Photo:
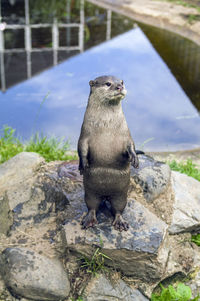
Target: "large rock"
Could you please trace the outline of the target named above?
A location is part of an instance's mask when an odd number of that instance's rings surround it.
[[[173,208],[172,222],[169,228],[169,232],[172,234],[183,232],[188,232],[200,228],[200,182],[184,174],[177,172],[172,172],[172,186],[174,193],[175,199],[174,203]]]
[[[47,257],[40,255],[33,251],[25,248],[8,248],[1,254],[0,261],[1,273],[5,283],[9,290],[17,296],[35,300],[63,300],[69,295],[70,287],[69,281],[67,275],[59,261],[47,258]]]
[[[13,221],[12,230],[13,230],[19,227],[23,230],[26,225],[37,224],[50,217],[51,213],[60,209],[60,211],[67,201],[66,193],[66,189],[62,189],[61,185],[57,185],[56,182],[59,178],[57,171],[55,172],[57,168],[56,163],[46,164],[43,158],[39,155],[35,153],[24,152],[17,155],[0,166],[0,205],[4,210],[0,211],[0,221],[3,221],[1,225],[4,225],[0,231],[4,233],[9,230],[10,226]],[[52,164],[53,167],[51,171]]]
[[[124,274],[148,281],[155,281],[162,275],[167,257],[159,261],[159,249],[165,237],[167,225],[158,218],[141,204],[131,199],[128,202],[125,210],[123,216],[130,226],[129,230],[126,232],[122,232],[116,231],[112,225],[113,218],[110,212],[106,207],[102,208],[97,216],[99,223],[96,227],[85,230],[81,229],[80,223],[86,208],[83,199],[83,195],[77,195],[69,200],[70,204],[65,212],[65,224],[63,227],[63,241],[67,247],[79,253],[91,256],[94,252],[93,245],[100,246],[100,241],[103,243],[102,252],[109,256],[113,260],[106,262],[110,265],[120,269]]]
[[[35,153],[28,153],[24,152],[17,155],[6,162],[0,165],[0,226],[0,233],[6,234],[9,230],[13,222],[13,217],[12,210],[21,203],[26,202],[30,199],[34,173],[35,169],[45,160],[42,157]]]
[[[141,169],[132,171],[132,176],[128,203],[123,215],[130,225],[130,229],[126,232],[119,233],[112,226],[113,217],[108,202],[102,205],[97,216],[99,224],[87,230],[81,229],[80,222],[87,209],[84,200],[84,191],[81,177],[79,173],[77,161],[65,163],[57,162],[44,163],[43,159],[34,154],[23,153],[0,166],[0,220],[3,226],[3,233],[0,239],[0,251],[12,245],[15,252],[20,245],[25,247],[35,254],[44,254],[50,258],[56,258],[58,253],[65,257],[67,248],[71,258],[79,257],[84,255],[90,258],[98,247],[111,258],[106,260],[106,265],[119,269],[131,279],[140,291],[150,298],[153,289],[160,281],[177,273],[182,273],[186,275],[192,270],[194,258],[193,249],[190,244],[186,246],[182,242],[188,240],[187,233],[183,233],[176,236],[168,235],[167,223],[173,228],[176,223],[175,214],[179,207],[173,206],[173,194],[171,190],[185,190],[182,179],[172,173],[173,182],[170,186],[170,171],[166,165],[155,161],[147,156],[139,156]],[[200,222],[194,219],[194,213],[198,212],[198,201],[199,189],[195,188],[196,195],[189,199],[194,204],[186,207],[186,199],[184,200],[186,216],[190,210],[190,206],[195,209],[190,215],[197,224],[186,226],[182,232],[197,228]],[[2,269],[6,284],[10,286],[9,279],[14,279],[14,263],[7,268],[6,256],[10,256],[7,250],[2,257]],[[69,260],[66,264],[71,275],[76,275],[78,266]],[[186,176],[184,181],[189,183],[187,187],[188,197],[191,190],[191,179]],[[22,270],[17,269],[18,278],[22,284],[22,278],[27,274],[22,275]],[[13,283],[12,293],[21,295],[22,293],[15,290]],[[13,218],[13,224],[9,232],[9,236],[5,237]],[[177,203],[181,206],[182,195]],[[28,269],[29,280],[33,277]],[[26,254],[16,251],[21,255],[25,258]],[[125,284],[126,290],[133,294]],[[13,216],[9,215],[12,208]],[[30,298],[27,292],[25,298]],[[52,269],[48,268],[53,275]],[[195,187],[199,185],[195,182]],[[43,300],[41,296],[38,300]],[[137,289],[134,293],[138,293]]]
[[[30,199],[31,191],[32,184],[34,180],[34,173],[36,169],[40,164],[44,162],[44,158],[35,153],[23,152],[17,155],[4,163],[0,165],[0,196],[4,195],[6,191],[8,196],[10,209],[12,210],[20,203],[26,202]]]
[[[161,194],[164,193],[168,186],[170,182],[171,171],[169,167],[169,166],[162,162],[156,161],[152,158],[148,156],[144,155],[140,156],[139,157],[139,169],[134,169],[132,166],[131,171],[131,175],[135,181],[137,183],[141,186],[143,193],[144,197],[146,201],[151,202]]]
[[[186,284],[191,288],[193,297],[198,296],[196,295],[200,294],[200,252],[199,247],[195,244],[193,243],[194,254],[192,260],[193,258],[193,263],[192,272],[190,275],[189,280],[188,278]]]
[[[100,301],[104,300],[109,301],[147,301],[148,299],[143,296],[139,291],[139,290],[132,288],[126,284],[123,280],[120,279],[116,280],[111,280],[107,279],[104,275],[101,275],[97,277],[92,279],[87,286],[85,290],[83,295],[85,301]]]
[[[0,165],[0,184],[2,188],[3,184],[11,185],[8,180],[12,179],[13,183],[16,183],[20,181],[18,180],[23,180],[32,175],[33,172],[38,166],[39,165],[45,161],[39,154],[30,152],[21,152],[14,157],[10,159],[4,163]]]

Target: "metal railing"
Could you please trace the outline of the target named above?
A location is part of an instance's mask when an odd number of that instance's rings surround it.
[[[0,58],[1,90],[6,91],[5,66],[4,56],[7,52],[9,54],[26,51],[26,53],[27,78],[30,78],[32,75],[32,63],[31,56],[32,52],[36,52],[53,51],[53,65],[58,65],[58,51],[63,50],[68,52],[76,50],[82,52],[84,51],[84,0],[80,0],[80,23],[58,23],[55,17],[53,23],[41,24],[30,24],[29,0],[24,0],[25,10],[25,24],[12,24],[12,25],[1,23],[0,34]],[[32,29],[37,29],[44,28],[51,28],[52,36],[52,47],[36,48],[32,47]],[[15,30],[20,29],[24,29],[24,34],[25,48],[19,48],[5,49],[4,32],[8,29]],[[78,42],[76,46],[69,46],[70,40],[70,32],[69,30],[67,40],[68,38],[67,46],[59,46],[59,28],[67,28],[69,29],[74,28],[78,28]],[[68,5],[69,1],[66,1],[67,16],[71,15],[70,14],[70,5]],[[2,19],[1,12],[1,2],[0,5],[0,23]]]

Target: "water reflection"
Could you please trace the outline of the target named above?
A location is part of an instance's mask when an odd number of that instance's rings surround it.
[[[178,35],[173,35],[169,33],[171,32],[161,30],[161,29],[149,26],[143,24],[142,29],[159,54],[167,64],[170,69],[175,76],[177,80],[184,89],[184,90],[196,108],[200,111],[200,49],[193,43],[188,40],[183,38]]]
[[[139,27],[133,28],[134,24],[132,20],[122,17],[109,11],[87,4],[83,11],[83,0],[79,11],[76,6],[65,7],[68,11],[72,9],[73,13],[71,19],[69,14],[62,16],[60,22],[55,22],[55,14],[51,16],[51,21],[44,16],[40,22],[52,22],[50,26],[52,33],[52,45],[50,41],[50,36],[44,32],[46,39],[41,45],[41,36],[35,35],[32,30],[40,27],[29,27],[36,21],[31,13],[29,20],[25,19],[20,22],[26,32],[25,39],[26,50],[19,48],[1,49],[1,60],[3,55],[3,61],[1,61],[1,70],[4,62],[4,69],[5,79],[1,78],[2,89],[13,86],[0,96],[0,125],[8,124],[17,129],[19,134],[25,139],[37,130],[50,134],[68,137],[75,148],[89,92],[89,80],[103,74],[113,74],[121,78],[125,81],[128,92],[126,99],[123,103],[124,109],[130,129],[138,148],[146,141],[151,140],[144,148],[148,150],[168,150],[194,147],[200,145],[200,119],[197,111],[175,78]],[[53,65],[55,66],[31,78],[32,75]],[[24,80],[28,75],[30,79],[15,86],[16,82]],[[84,18],[86,20],[84,41],[83,28]],[[25,0],[27,10],[27,3],[34,5],[31,1]],[[78,51],[80,55],[71,58]],[[127,30],[130,30],[122,35],[118,34]],[[60,64],[55,65],[62,60],[67,60]],[[71,31],[76,28],[79,33]],[[90,49],[83,53],[83,49]],[[67,25],[74,23],[72,27]],[[0,37],[2,42],[2,31]],[[79,4],[79,0],[74,2]],[[26,29],[28,23],[29,30]]]

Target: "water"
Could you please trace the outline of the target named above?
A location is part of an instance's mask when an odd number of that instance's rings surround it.
[[[53,1],[26,0],[22,1],[9,0],[1,2],[2,21],[8,24],[5,30],[0,30],[1,54],[1,83],[0,102],[0,127],[7,124],[17,129],[17,134],[25,140],[38,130],[46,135],[64,136],[71,141],[72,148],[76,148],[85,109],[89,93],[89,80],[104,74],[112,74],[124,80],[128,93],[126,98],[123,102],[123,107],[129,127],[137,147],[146,150],[173,150],[188,149],[200,146],[200,48],[193,43],[169,32],[142,24],[137,24],[132,20],[86,2],[81,5],[79,1],[70,2],[65,0]],[[85,32],[83,35],[83,21],[86,21]],[[4,39],[5,50],[2,49],[2,39]],[[66,24],[73,24],[73,27],[66,27]],[[1,29],[6,25],[2,24]]]

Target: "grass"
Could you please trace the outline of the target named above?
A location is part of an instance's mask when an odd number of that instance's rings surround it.
[[[2,163],[6,161],[17,154],[23,151],[23,146],[21,142],[15,136],[15,130],[10,127],[6,126],[5,125],[2,131],[1,129],[0,142],[0,163]]]
[[[86,272],[91,274],[94,276],[96,276],[98,273],[106,270],[106,268],[104,264],[105,259],[107,259],[111,260],[111,258],[106,255],[103,252],[102,254],[101,248],[98,247],[95,251],[92,257],[90,258],[84,256],[80,259],[82,263],[81,264],[81,268],[86,270]]]
[[[199,295],[192,299],[192,293],[190,287],[180,282],[176,287],[171,285],[165,288],[163,285],[159,285],[161,286],[161,292],[159,293],[153,293],[151,297],[151,301],[196,301],[200,300],[200,295]]]
[[[200,246],[200,233],[198,234],[192,235],[191,241],[193,242],[198,246]]]
[[[60,160],[64,160],[64,161],[77,159],[77,155],[70,155],[66,153],[70,150],[70,145],[68,141],[64,141],[64,139],[60,139],[53,137],[49,138],[45,136],[40,135],[37,133],[28,141],[24,144],[15,136],[16,130],[8,126],[4,126],[0,133],[0,164],[8,160],[19,153],[24,151],[29,152],[35,152],[39,154],[44,157],[47,162],[51,161]]]
[[[74,157],[72,156],[66,155],[66,152],[69,151],[69,147],[70,147],[69,143],[63,139],[58,139],[53,137],[49,138],[45,136],[40,136],[37,132],[30,140],[26,145],[24,150],[28,152],[35,152],[39,154],[43,157],[44,157],[47,162],[58,160],[64,160],[74,159]]]
[[[174,160],[170,162],[168,162],[169,165],[172,170],[177,171],[181,173],[183,173],[189,176],[194,178],[199,181],[200,181],[200,171],[192,161],[191,159],[188,159],[187,162],[178,162]]]

